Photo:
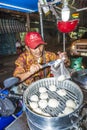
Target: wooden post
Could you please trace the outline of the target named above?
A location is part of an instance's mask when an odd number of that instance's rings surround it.
[[[29,32],[30,30],[30,20],[29,13],[26,14],[27,18],[26,28],[26,32]]]

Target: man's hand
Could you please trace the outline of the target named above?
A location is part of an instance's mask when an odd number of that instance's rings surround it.
[[[60,59],[63,58],[65,58],[64,62],[66,67],[70,66],[70,60],[67,55],[67,52],[59,52],[56,54],[58,54]]]
[[[41,69],[42,69],[42,66],[39,64],[32,64],[32,66],[30,68],[30,73],[33,74],[35,73]]]

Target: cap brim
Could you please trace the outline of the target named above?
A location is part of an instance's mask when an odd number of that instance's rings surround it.
[[[48,44],[43,41],[36,41],[34,44],[32,43],[33,46],[29,47],[32,49],[35,49],[36,48],[40,45],[44,45]]]

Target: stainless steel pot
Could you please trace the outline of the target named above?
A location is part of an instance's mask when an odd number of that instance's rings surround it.
[[[82,106],[83,102],[83,94],[79,86],[77,85],[73,82],[69,80],[66,80],[61,82],[56,79],[58,78],[44,78],[46,79],[42,79],[33,83],[28,87],[24,93],[23,97],[23,101],[25,106],[27,118],[28,123],[31,130],[45,130],[43,129],[50,130],[61,130],[65,129],[64,130],[68,129],[78,122],[78,120],[80,108]],[[48,116],[41,115],[34,112],[30,107],[28,102],[28,98],[32,95],[36,93],[38,94],[38,91],[39,87],[45,86],[44,87],[48,88],[49,85],[53,85],[57,86],[57,89],[61,88],[62,90],[62,88],[66,90],[67,92],[67,96],[64,97],[64,99],[59,97],[60,101],[61,99],[61,104],[55,111],[54,108],[52,112],[52,110],[48,110],[49,112],[52,116],[48,117]],[[72,113],[65,115],[61,117],[58,116],[58,113],[62,111],[64,108],[65,107],[64,102],[67,102],[65,101],[69,99],[75,99],[77,103],[78,104],[76,108]],[[57,97],[56,93],[55,91],[52,95],[51,93],[51,98],[55,97],[56,99]]]

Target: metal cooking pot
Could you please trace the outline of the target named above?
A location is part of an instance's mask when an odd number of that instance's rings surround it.
[[[65,130],[70,128],[75,124],[76,124],[79,118],[78,119],[79,115],[79,112],[83,103],[83,94],[79,86],[77,85],[73,82],[69,80],[66,80],[61,82],[56,79],[58,78],[53,77],[52,78],[48,78],[42,79],[31,84],[25,91],[23,96],[23,100],[25,107],[26,111],[27,121],[29,125],[29,128],[32,130],[45,130],[43,129],[50,130]],[[35,113],[30,107],[28,102],[28,98],[34,94],[39,94],[38,88],[39,89],[41,87],[45,87],[47,90],[50,85],[54,85],[58,88],[57,89],[61,88],[59,89],[65,89],[67,92],[67,96],[63,97],[64,98],[57,97],[56,91],[50,94],[50,92],[48,91],[51,98],[59,98],[59,99],[61,102],[59,106],[56,110],[52,109],[54,110],[48,110],[48,112],[53,116],[46,116]],[[75,99],[77,103],[78,104],[76,108],[72,113],[59,117],[57,112],[59,112],[63,111],[64,107],[65,107],[64,102],[65,102],[69,99]]]

